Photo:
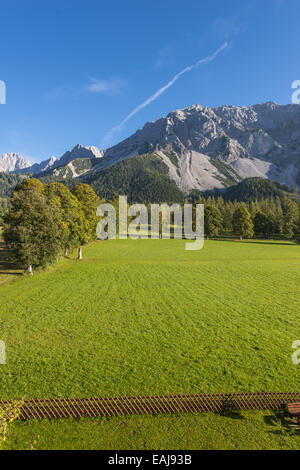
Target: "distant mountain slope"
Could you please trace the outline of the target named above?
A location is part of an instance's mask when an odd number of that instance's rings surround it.
[[[65,152],[61,158],[57,159],[53,156],[39,163],[30,164],[28,160],[14,153],[6,154],[0,157],[0,171],[8,173],[9,172],[24,174],[32,174],[37,175],[44,173],[51,174],[52,169],[55,176],[59,173],[55,172],[55,169],[69,165],[70,171],[67,171],[64,177],[68,177],[70,173],[74,177],[79,175],[83,172],[76,173],[76,167],[73,172],[72,162],[76,160],[84,162],[82,163],[76,163],[77,168],[86,168],[88,171],[93,165],[88,166],[84,161],[86,160],[93,161],[102,157],[102,154],[97,147],[86,147],[78,144],[70,151]]]
[[[46,171],[53,167],[56,161],[57,161],[56,157],[53,156],[48,159],[43,161],[40,163],[36,163],[31,166],[21,173],[28,173],[37,174],[41,172]]]
[[[135,202],[136,203],[183,202],[184,196],[173,180],[168,175],[168,168],[156,154],[149,154],[129,158],[118,163],[98,173],[91,173],[78,179],[91,185],[100,198],[111,199],[118,195],[127,195],[129,203]]]
[[[281,199],[288,195],[290,198],[299,200],[300,195],[291,188],[286,185],[261,178],[253,177],[255,178],[248,178],[239,183],[238,184],[222,190],[207,191],[202,194],[207,195],[214,195],[215,197],[222,196],[226,200],[248,202],[272,197],[274,198],[279,197]]]
[[[8,174],[1,172],[0,175],[0,198],[9,198],[15,186],[19,184],[24,180],[24,176],[12,174]]]
[[[84,146],[80,144],[78,144],[70,151],[65,152],[63,156],[55,163],[54,167],[65,165],[77,159],[92,159],[101,158],[103,155],[103,153],[99,151],[98,147],[92,146]]]
[[[85,176],[94,181],[107,169],[133,156],[155,155],[164,163],[165,173],[177,186],[181,192],[187,194],[192,190],[202,191],[227,188],[249,177],[264,178],[300,189],[300,105],[280,105],[270,102],[247,107],[239,106],[223,106],[214,108],[204,107],[198,104],[184,109],[174,111],[154,122],[146,123],[142,129],[113,147],[100,151],[97,147],[77,145],[57,160],[51,159],[24,169],[14,170],[31,173],[49,180],[67,179]]]
[[[274,198],[278,197],[283,198],[286,194],[292,197],[295,195],[291,187],[289,187],[280,183],[267,180],[260,178],[255,177],[253,178],[248,178],[236,185],[232,186],[228,188],[224,191],[225,199],[232,200],[249,202],[250,201],[258,200],[272,197]]]
[[[196,105],[169,113],[166,117],[150,123],[146,123],[142,130],[138,130],[135,134],[113,147],[104,151],[103,156],[92,171],[99,171],[133,155],[156,152],[168,167],[170,176],[182,191],[187,192],[193,189],[203,190],[226,187],[248,177],[263,177],[299,188],[300,180],[300,105],[288,105],[282,106],[271,102],[248,107],[228,106],[213,108]]]
[[[160,203],[164,202],[171,203],[177,202],[182,203],[185,199],[185,195],[168,175],[168,168],[156,154],[131,157],[106,169],[99,173],[84,175],[78,178],[49,175],[38,177],[44,183],[59,181],[65,184],[70,188],[81,182],[89,184],[93,187],[99,197],[109,200],[119,195],[127,195],[129,203]],[[291,188],[284,185],[261,178],[248,178],[231,187],[202,192],[198,190],[193,190],[188,197],[189,202],[195,203],[201,195],[206,197],[211,196],[217,197],[221,195],[224,200],[248,202],[273,197],[282,199],[287,196],[300,204],[300,195]],[[28,175],[19,175],[0,173],[0,207],[7,207],[9,197],[14,189]]]
[[[25,158],[15,153],[6,153],[0,157],[0,172],[10,173],[30,167],[30,162]]]
[[[2,208],[7,208],[8,204],[8,200],[12,193],[14,188],[24,180],[24,176],[22,175],[17,175],[9,173],[0,172],[0,213]]]
[[[75,178],[89,171],[93,167],[94,163],[94,159],[88,158],[77,158],[72,160],[66,164],[55,168],[52,168],[37,174],[35,176],[44,180],[45,181],[49,182],[58,180],[62,180],[71,178]]]

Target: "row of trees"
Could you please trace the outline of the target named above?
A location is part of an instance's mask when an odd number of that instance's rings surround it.
[[[16,187],[10,199],[10,207],[8,212],[4,217],[4,228],[3,233],[5,241],[14,257],[18,262],[27,267],[28,273],[33,274],[33,267],[44,266],[56,260],[62,254],[67,255],[69,250],[78,249],[78,258],[82,259],[82,246],[92,240],[96,238],[96,227],[98,220],[96,216],[96,210],[100,200],[90,186],[86,184],[79,184],[71,191],[64,185],[60,183],[43,184],[38,179],[27,179]]]
[[[299,238],[300,234],[300,208],[297,202],[288,197],[280,198],[268,198],[248,203],[240,202],[224,201],[222,197],[214,198],[210,197],[205,199],[200,197],[197,203],[203,203],[205,206],[205,234],[208,236],[217,236],[221,234],[233,234],[241,237],[250,238],[256,236],[268,238],[275,235],[278,237],[288,239]]]
[[[43,266],[56,260],[62,254],[67,255],[69,250],[78,249],[78,258],[82,259],[82,246],[90,241],[96,239],[96,228],[98,221],[96,211],[100,201],[98,197],[90,186],[86,184],[79,184],[70,191],[65,185],[55,182],[46,185],[36,179],[26,179],[16,187],[10,199],[9,210],[4,217],[4,238],[14,257],[25,266],[31,275],[34,267]],[[205,207],[205,234],[210,237],[233,234],[242,238],[250,238],[256,236],[269,238],[275,234],[279,237],[289,239],[296,238],[300,239],[300,208],[297,202],[288,197],[272,197],[247,203],[227,201],[220,197],[200,197],[193,203],[203,203]],[[112,203],[117,206],[117,198]]]
[[[238,236],[242,238],[251,238],[254,236],[261,238],[269,238],[274,237],[284,239],[300,239],[300,205],[287,196],[283,197],[270,197],[248,203],[235,201],[226,201],[221,196],[216,198],[212,197],[205,198],[201,196],[191,202],[188,198],[185,203],[193,203],[193,228],[195,229],[196,204],[204,204],[204,227],[205,235],[209,237],[213,237],[221,235],[233,236]],[[117,197],[109,201],[114,207],[118,215],[119,198]],[[148,220],[151,221],[151,204],[147,204],[148,212]],[[171,225],[171,233],[174,222],[174,215],[171,213],[170,221]],[[162,230],[162,218],[160,213],[160,234]],[[128,217],[128,224],[132,218]]]

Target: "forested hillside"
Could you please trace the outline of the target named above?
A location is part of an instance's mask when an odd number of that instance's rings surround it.
[[[244,180],[236,185],[231,186],[224,191],[215,191],[215,195],[222,195],[226,200],[237,201],[249,202],[263,199],[272,197],[274,198],[278,197],[283,198],[285,195],[296,196],[297,192],[288,186],[280,183],[271,181],[263,178],[253,177],[255,178],[248,178]]]
[[[8,200],[11,195],[14,188],[20,183],[24,180],[24,176],[8,173],[0,172],[0,211],[7,208]]]
[[[129,203],[170,202],[183,202],[184,196],[175,183],[168,175],[168,168],[161,159],[154,154],[144,155],[131,157],[98,173],[92,174],[80,178],[84,182],[90,184],[99,197],[110,200],[119,195],[127,195]]]

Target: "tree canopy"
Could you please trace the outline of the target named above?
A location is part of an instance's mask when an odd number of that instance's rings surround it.
[[[98,198],[92,189],[87,185],[81,184],[77,186],[72,194],[68,188],[60,183],[52,183],[45,185],[37,179],[32,178],[25,180],[16,187],[10,199],[10,209],[4,216],[4,238],[14,257],[32,274],[33,267],[44,266],[56,260],[63,252],[67,255],[67,250],[78,246],[82,254],[81,246],[96,237],[96,230],[97,220],[96,213]]]
[[[62,248],[63,228],[60,222],[61,219],[58,207],[49,200],[44,192],[44,186],[37,180],[26,180],[16,188],[10,200],[10,212],[5,216],[4,231],[4,238],[8,246],[16,259],[27,267],[29,273],[32,273],[32,268],[38,266],[44,266],[53,261],[57,258]]]

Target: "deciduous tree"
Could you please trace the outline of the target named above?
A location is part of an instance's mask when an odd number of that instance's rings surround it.
[[[4,238],[14,257],[26,267],[29,274],[33,274],[33,267],[44,266],[48,263],[54,261],[58,256],[62,249],[63,229],[60,223],[60,214],[58,208],[47,197],[44,192],[44,186],[40,181],[33,179],[28,179],[19,185],[15,190],[10,200],[10,212],[5,216],[4,233]]]
[[[46,194],[53,204],[56,204],[61,214],[61,223],[64,233],[64,254],[67,255],[69,250],[79,246],[84,235],[85,225],[83,212],[79,201],[63,183],[49,183],[44,190]]]
[[[217,207],[213,206],[205,206],[204,213],[204,231],[207,236],[217,236],[220,232],[222,228],[223,221],[222,216],[220,211]]]
[[[80,244],[78,254],[78,258],[81,259],[82,257],[82,246],[90,241],[97,239],[96,231],[96,227],[99,219],[96,215],[96,211],[99,204],[99,198],[90,186],[86,184],[81,183],[74,187],[72,191],[78,200],[80,204],[81,209],[84,215],[84,230],[80,236]]]

